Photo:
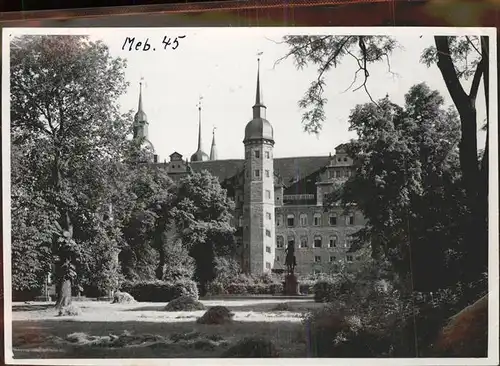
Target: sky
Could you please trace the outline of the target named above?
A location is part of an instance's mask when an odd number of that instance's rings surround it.
[[[246,124],[251,120],[256,88],[257,54],[261,51],[260,72],[264,103],[267,107],[267,118],[274,128],[275,157],[316,156],[332,154],[336,146],[356,136],[347,130],[349,113],[356,105],[369,102],[369,98],[363,90],[345,91],[352,82],[357,65],[353,59],[345,58],[341,64],[327,74],[325,96],[328,100],[325,110],[326,120],[319,136],[305,133],[301,122],[303,112],[297,104],[311,83],[317,76],[317,69],[313,66],[298,71],[291,58],[274,65],[276,61],[287,53],[288,47],[280,42],[283,36],[296,31],[292,28],[251,28],[193,29],[165,28],[132,30],[116,29],[92,29],[91,39],[99,39],[109,46],[112,56],[127,59],[126,78],[130,84],[128,92],[119,100],[122,111],[137,110],[140,81],[143,77],[143,105],[149,121],[149,137],[162,161],[175,151],[188,158],[196,151],[198,138],[198,114],[197,103],[202,95],[202,130],[203,150],[209,155],[214,126],[219,159],[240,159],[244,157],[243,137]],[[392,74],[385,62],[370,66],[370,76],[367,84],[372,97],[376,100],[388,94],[392,101],[402,105],[405,94],[413,84],[424,82],[441,93],[448,106],[452,102],[437,66],[428,67],[419,62],[421,51],[434,43],[432,35],[405,32],[399,35],[397,27],[392,34],[402,47],[395,50],[390,59]],[[126,37],[135,37],[137,41],[147,39],[156,51],[130,51],[122,48]],[[177,48],[164,50],[162,42],[164,36],[174,38],[181,35]],[[477,101],[479,121],[484,120],[484,95],[480,93]],[[480,134],[480,145],[484,145],[484,134]]]

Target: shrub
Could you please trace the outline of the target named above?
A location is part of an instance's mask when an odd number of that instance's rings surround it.
[[[264,339],[256,337],[248,337],[238,342],[223,353],[222,356],[224,358],[262,358],[279,357],[279,353],[274,345],[271,341]]]
[[[278,294],[282,294],[283,292],[283,284],[279,283],[273,283],[269,285],[269,293],[272,295]]]
[[[165,310],[168,311],[189,311],[204,310],[205,306],[200,302],[188,296],[181,296],[171,301],[166,305]]]
[[[335,299],[337,292],[337,287],[335,283],[328,281],[318,281],[313,287],[314,294],[314,298],[315,302],[327,302]]]
[[[234,315],[229,309],[223,306],[215,306],[208,309],[206,313],[201,317],[197,319],[197,323],[202,324],[222,324],[231,322]]]
[[[227,293],[232,295],[247,294],[248,292],[247,287],[248,289],[248,285],[240,283],[232,283],[227,286]]]
[[[174,282],[170,282],[156,280],[152,281],[147,281],[129,282],[122,285],[122,291],[131,294],[137,301],[144,302],[168,302],[181,296],[188,296],[198,300],[198,291],[196,283],[191,280],[182,280]]]
[[[113,300],[112,302],[113,304],[117,303],[122,304],[134,303],[136,302],[132,295],[129,294],[129,293],[117,291],[113,296]]]

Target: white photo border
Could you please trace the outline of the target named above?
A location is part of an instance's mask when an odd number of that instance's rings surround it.
[[[498,219],[498,121],[497,29],[492,27],[466,27],[462,28],[446,27],[261,27],[146,28],[10,28],[3,28],[2,61],[2,152],[3,238],[4,312],[5,360],[6,364],[55,365],[152,365],[189,365],[201,363],[205,365],[272,365],[301,366],[306,362],[316,365],[357,365],[496,365],[499,361],[499,295],[498,280],[499,276]],[[219,359],[215,358],[191,359],[14,359],[12,349],[12,303],[11,280],[11,228],[10,111],[10,40],[12,36],[27,35],[97,35],[104,30],[109,33],[110,29],[126,30],[139,36],[150,34],[161,29],[187,32],[216,33],[226,36],[230,31],[233,37],[236,33],[244,34],[245,32],[260,33],[267,36],[302,35],[344,35],[349,34],[356,35],[436,35],[463,36],[467,35],[488,36],[490,53],[489,68],[490,72],[489,89],[490,93],[489,114],[489,218],[488,222],[489,238],[489,277],[488,316],[489,320],[488,339],[488,358],[403,358],[351,359],[343,358],[329,359],[325,358],[263,359]]]

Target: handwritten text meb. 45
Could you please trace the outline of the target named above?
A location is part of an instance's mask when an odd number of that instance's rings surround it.
[[[175,50],[179,47],[182,39],[186,37],[186,35],[179,35],[181,36],[171,37],[165,36],[161,42],[156,42],[156,43],[148,38],[144,39],[138,39],[135,37],[126,37],[122,46],[122,50],[131,51],[156,51],[157,49],[162,50],[166,50],[170,49]]]

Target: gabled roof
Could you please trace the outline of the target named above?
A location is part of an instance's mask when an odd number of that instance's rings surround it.
[[[302,179],[319,170],[329,164],[329,156],[316,156],[314,157],[298,157],[278,158],[274,159],[274,168],[275,174],[282,178],[283,184],[287,186],[293,185],[295,181]],[[222,182],[234,176],[239,172],[243,170],[244,164],[244,159],[233,159],[229,160],[201,161],[190,163],[193,171],[198,172],[203,170],[207,170],[213,175],[218,177],[221,182]]]
[[[178,153],[179,152],[175,152],[170,155],[168,156],[172,158],[173,157],[177,157],[182,158],[182,154]]]

